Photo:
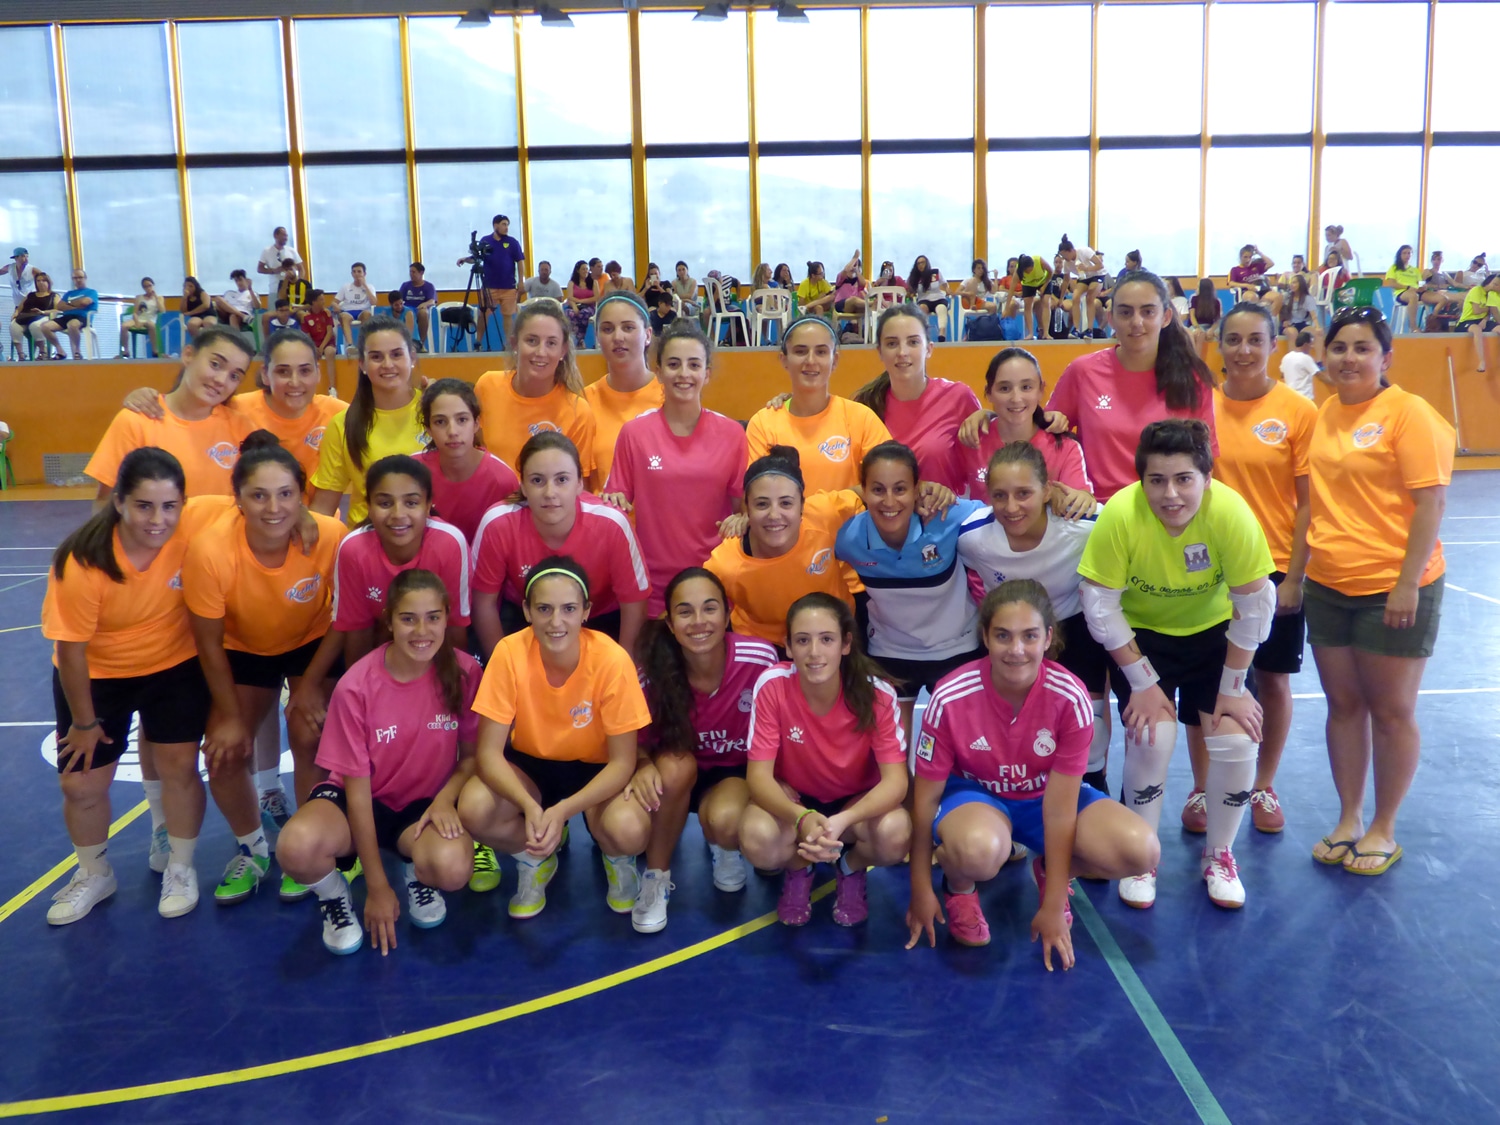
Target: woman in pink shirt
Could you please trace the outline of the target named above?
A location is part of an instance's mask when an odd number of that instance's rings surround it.
[[[493,505],[507,500],[519,491],[519,477],[502,460],[486,450],[480,437],[482,409],[472,385],[458,378],[442,378],[424,389],[419,405],[419,418],[432,446],[414,457],[432,474],[432,511],[459,530],[465,543],[471,543],[483,514]]]
[[[383,956],[395,947],[399,901],[384,872],[381,849],[395,850],[404,860],[408,915],[418,928],[437,927],[447,916],[442,892],[460,890],[471,876],[473,843],[459,821],[455,803],[465,781],[473,774],[478,719],[470,708],[482,677],[475,659],[454,648],[448,636],[448,595],[442,580],[428,570],[405,570],[393,581],[381,615],[392,640],[353,664],[334,690],[316,762],[330,773],[280,832],[276,856],[285,870],[317,896],[323,917],[323,943],[331,953],[352,954],[364,941],[348,882],[335,865],[339,857],[359,856],[368,888],[363,918]]]
[[[755,685],[750,722],[747,776],[751,799],[739,826],[743,854],[759,869],[786,869],[776,913],[783,924],[802,925],[811,919],[812,866],[819,862],[836,863],[837,893],[832,915],[838,925],[853,926],[867,920],[866,868],[901,863],[910,845],[910,818],[901,804],[907,789],[907,766],[896,692],[859,644],[852,610],[836,597],[817,591],[793,601],[786,618],[787,646],[793,662],[769,668]]]

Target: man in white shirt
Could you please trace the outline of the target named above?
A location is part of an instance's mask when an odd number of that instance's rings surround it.
[[[550,262],[544,260],[538,263],[538,272],[536,276],[525,280],[522,286],[526,300],[545,297],[560,301],[563,299],[563,292],[558,282],[552,278]]]
[[[1310,400],[1314,400],[1314,380],[1319,377],[1325,382],[1329,382],[1311,353],[1315,338],[1310,331],[1302,330],[1295,339],[1294,345],[1281,360],[1280,369],[1284,383],[1290,388]]]
[[[361,325],[367,324],[371,318],[377,301],[377,296],[366,280],[366,265],[360,261],[351,266],[352,281],[339,289],[334,302],[347,345],[352,348],[355,341],[353,326],[356,321]]]
[[[257,265],[257,273],[264,275],[280,276],[286,262],[291,261],[301,268],[303,261],[293,245],[289,244],[286,227],[276,227],[273,233],[273,243],[263,251]]]
[[[15,247],[5,269],[5,275],[10,287],[12,306],[12,315],[19,311],[26,297],[35,291],[38,268],[29,264],[29,251],[23,247]],[[14,340],[14,330],[12,334]]]
[[[252,323],[255,311],[260,308],[259,300],[244,269],[235,269],[230,275],[235,287],[212,299],[215,311],[221,322],[242,331]]]

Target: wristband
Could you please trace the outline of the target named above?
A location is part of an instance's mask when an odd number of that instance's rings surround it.
[[[79,731],[88,731],[98,728],[103,721],[97,717],[94,721],[88,724],[79,724],[75,722],[71,723],[72,728]]]
[[[1158,683],[1160,678],[1150,663],[1148,659],[1143,656],[1140,660],[1120,667],[1133,693],[1143,691]]]
[[[1235,669],[1225,665],[1222,671],[1219,689],[1220,694],[1237,697],[1243,697],[1246,693],[1246,684],[1248,669]]]
[[[794,834],[800,839],[800,827],[802,822],[806,817],[814,814],[815,810],[811,810],[805,809],[798,817],[794,826]]]

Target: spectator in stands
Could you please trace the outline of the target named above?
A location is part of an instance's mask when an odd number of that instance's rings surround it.
[[[931,316],[937,317],[938,341],[945,341],[949,311],[949,295],[941,271],[933,267],[926,255],[917,255],[907,280],[907,286],[913,301]]]
[[[10,286],[13,311],[19,309],[27,296],[35,291],[35,277],[41,270],[29,264],[29,251],[23,247],[16,247],[6,267],[6,276]]]
[[[419,260],[409,264],[409,279],[400,286],[398,291],[406,311],[413,314],[419,337],[417,344],[419,350],[429,346],[432,338],[432,321],[437,300],[437,291],[433,284],[425,280],[425,266]]]
[[[320,359],[331,360],[337,353],[336,339],[332,315],[325,307],[325,293],[319,289],[312,289],[308,295],[309,304],[307,311],[299,316],[302,329],[313,342]],[[330,363],[329,384],[333,383]]]
[[[1335,289],[1347,283],[1350,279],[1350,273],[1346,266],[1346,260],[1337,249],[1329,248],[1324,255],[1324,260],[1321,272],[1326,274],[1330,271],[1335,271],[1333,285]]]
[[[687,263],[679,260],[675,266],[675,277],[672,283],[673,292],[679,300],[682,314],[688,316],[698,316],[700,306],[697,297],[698,281],[690,276]]]
[[[1223,311],[1212,278],[1205,277],[1200,280],[1196,294],[1191,300],[1188,326],[1198,354],[1202,357],[1208,337],[1215,335],[1217,323]]]
[[[409,333],[415,337],[415,315],[412,309],[407,306],[400,290],[392,290],[387,295],[390,318],[403,325]],[[420,351],[420,343],[416,345]]]
[[[355,345],[354,324],[366,325],[373,315],[379,299],[366,278],[367,268],[363,262],[355,262],[351,267],[351,282],[341,287],[334,298],[333,309],[337,314],[349,347],[352,351]]]
[[[1355,255],[1348,241],[1343,237],[1345,228],[1341,225],[1327,225],[1325,229],[1325,238],[1326,242],[1323,258],[1327,262],[1329,250],[1338,251],[1340,263],[1346,267],[1355,261]]]
[[[1422,301],[1432,306],[1434,315],[1443,316],[1454,314],[1462,305],[1463,295],[1452,275],[1443,270],[1444,255],[1441,250],[1432,251],[1430,268],[1423,273],[1421,296]]]
[[[1275,263],[1254,244],[1247,244],[1240,249],[1238,264],[1230,269],[1228,279],[1231,287],[1236,290],[1236,300],[1241,301],[1255,301],[1265,305],[1275,317],[1279,318],[1283,302],[1282,295],[1273,288],[1269,275]]]
[[[1164,277],[1163,280],[1167,285],[1172,294],[1171,304],[1179,323],[1185,325],[1189,323],[1190,309],[1190,303],[1178,278],[1174,277]]]
[[[260,303],[246,272],[242,269],[236,269],[230,274],[233,287],[221,296],[212,298],[212,305],[218,322],[244,331],[252,323],[255,312],[261,308]]]
[[[40,327],[49,349],[56,354],[62,354],[55,337],[59,329],[65,330],[71,345],[72,359],[81,360],[81,341],[83,329],[88,326],[88,318],[98,310],[98,291],[87,286],[87,276],[84,270],[75,267],[71,273],[72,288],[63,294],[57,305],[59,312],[51,320],[43,322]]]
[[[282,278],[278,285],[277,297],[287,297],[295,316],[301,317],[310,304],[311,283],[302,274],[301,263],[288,260],[283,269]]]
[[[509,218],[502,213],[492,217],[493,233],[480,238],[483,284],[480,295],[483,315],[479,330],[479,339],[484,339],[488,331],[488,320],[497,307],[503,316],[502,327],[506,340],[510,341],[517,305],[517,283],[525,258],[523,249],[518,240],[509,237]],[[458,259],[457,265],[465,265],[474,262],[473,255]]]
[[[756,268],[753,274],[750,288],[752,293],[760,289],[775,288],[772,279],[772,272],[769,263],[761,262]]]
[[[1482,285],[1474,287],[1466,295],[1457,330],[1468,332],[1473,340],[1477,364],[1477,371],[1482,373],[1487,371],[1483,335],[1486,331],[1500,335],[1500,273],[1491,273],[1485,277]]]
[[[1414,326],[1417,313],[1416,306],[1420,303],[1422,274],[1420,267],[1413,262],[1414,250],[1410,244],[1404,244],[1398,248],[1391,266],[1384,276],[1384,287],[1392,289],[1395,301],[1408,307],[1408,314]]]
[[[622,266],[617,260],[611,260],[604,265],[603,270],[605,276],[599,284],[598,292],[601,298],[613,292],[620,292],[633,293],[635,288],[634,279],[622,275]]]
[[[1280,371],[1284,382],[1293,390],[1309,399],[1314,399],[1314,379],[1320,380],[1332,387],[1332,382],[1323,371],[1313,353],[1318,340],[1312,331],[1303,330],[1297,334],[1291,342],[1291,347],[1280,363]]]
[[[807,275],[805,280],[795,288],[800,315],[808,315],[828,317],[834,303],[834,291],[826,279],[823,263],[810,260],[807,264]]]
[[[666,289],[658,289],[653,291],[657,298],[657,304],[651,309],[649,320],[653,337],[658,337],[676,318],[671,291]]]
[[[300,326],[292,313],[289,300],[285,298],[278,298],[275,303],[274,311],[268,314],[267,323],[269,327],[267,337],[280,329],[296,329]]]
[[[1060,239],[1058,254],[1063,264],[1063,276],[1071,280],[1072,309],[1073,337],[1084,338],[1091,335],[1097,312],[1098,299],[1102,293],[1107,275],[1102,254],[1087,246],[1077,248],[1065,233]]]
[[[877,279],[872,283],[874,287],[899,288],[904,292],[908,292],[906,281],[897,274],[894,263],[889,260],[884,260],[881,265]]]
[[[153,278],[145,277],[141,279],[142,292],[134,300],[131,311],[121,317],[119,354],[117,358],[128,358],[130,354],[129,337],[130,333],[145,333],[154,352],[156,322],[163,309],[163,302],[155,290]]]
[[[772,272],[772,283],[774,287],[790,290],[797,290],[797,283],[788,264],[783,262],[778,264]]]
[[[655,262],[650,262],[638,291],[644,304],[649,308],[656,308],[660,301],[660,295],[665,293],[670,300],[671,290],[661,279],[659,266]]]
[[[860,256],[857,251],[854,256],[839,273],[834,286],[834,310],[839,313],[862,314],[866,305],[864,294],[867,285],[861,274]]]
[[[526,300],[549,298],[562,303],[564,296],[562,288],[551,274],[551,262],[544,260],[539,262],[537,275],[525,280],[523,287]]]
[[[289,244],[287,228],[278,226],[273,232],[273,243],[263,251],[257,264],[257,274],[275,276],[283,275],[285,266],[288,262],[295,263],[299,268],[303,264],[302,259],[294,247]]]
[[[1023,340],[1040,339],[1050,336],[1053,302],[1060,298],[1060,281],[1055,276],[1054,268],[1048,266],[1044,255],[1021,254],[1017,258],[1017,276],[1020,283],[1024,325]],[[1054,266],[1062,260],[1055,259]]]
[[[1319,324],[1316,302],[1309,289],[1307,280],[1301,273],[1292,273],[1290,289],[1283,307],[1283,334],[1291,343],[1301,332],[1318,328]]]
[[[27,359],[23,345],[28,331],[34,343],[41,349],[41,359],[50,358],[48,341],[43,328],[50,323],[50,317],[59,306],[59,297],[52,289],[50,277],[43,271],[36,269],[32,275],[34,288],[16,309],[11,326],[11,336],[18,358]],[[59,351],[55,358],[64,358]]]
[[[189,275],[184,280],[180,308],[185,330],[185,342],[191,342],[193,338],[201,329],[215,325],[219,322],[214,314],[212,302],[202,288],[196,277]]]
[[[997,313],[996,285],[991,281],[986,261],[976,258],[971,265],[971,275],[960,285],[960,295],[963,308],[988,313]],[[1018,259],[1012,258],[1007,261],[1006,277],[1000,280],[999,287],[1007,293],[1011,292],[1013,283],[1019,293],[1019,281],[1014,277]]]
[[[1485,278],[1489,273],[1485,253],[1481,253],[1472,259],[1469,268],[1455,275],[1457,287],[1466,291],[1475,286],[1483,284]]]
[[[589,323],[593,317],[598,298],[585,260],[578,260],[572,270],[564,301],[566,314],[574,334],[576,347],[583,348]]]
[[[1293,279],[1299,276],[1303,277],[1310,292],[1315,287],[1317,278],[1315,273],[1308,269],[1305,256],[1298,254],[1293,256],[1290,270],[1279,277],[1278,282],[1279,288],[1288,293],[1292,291]]]

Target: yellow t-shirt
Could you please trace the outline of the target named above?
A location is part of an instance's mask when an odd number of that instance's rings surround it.
[[[595,425],[593,444],[594,467],[588,487],[595,493],[602,491],[612,466],[615,444],[624,425],[648,410],[661,407],[665,401],[661,383],[654,378],[633,392],[619,392],[610,387],[606,375],[585,387],[584,396],[593,414]]]
[[[517,394],[512,384],[514,371],[492,371],[482,374],[474,386],[481,408],[480,424],[486,447],[519,474],[522,470],[519,457],[521,449],[532,435],[547,430],[561,432],[573,442],[578,451],[582,475],[587,482],[594,468],[596,422],[589,402],[558,384],[540,398],[528,398]]]
[[[313,488],[350,494],[349,525],[355,526],[367,516],[365,474],[368,468],[383,457],[396,454],[414,454],[425,449],[424,433],[419,417],[420,396],[414,393],[408,405],[392,410],[375,410],[364,455],[357,466],[348,448],[346,430],[347,410],[329,417],[320,443],[318,464],[311,481]]]
[[[1394,283],[1391,287],[1404,289],[1420,286],[1422,278],[1422,272],[1420,268],[1415,266],[1403,268],[1392,265],[1388,270],[1385,276],[1386,283]]]
[[[1290,562],[1296,510],[1295,478],[1308,476],[1308,450],[1318,410],[1311,401],[1282,383],[1273,381],[1272,389],[1259,399],[1244,401],[1230,399],[1217,387],[1213,394],[1219,454],[1214,463],[1214,478],[1231,486],[1247,503],[1263,529],[1277,571],[1286,572]]]
[[[796,287],[796,295],[800,306],[805,308],[808,304],[818,299],[832,291],[832,286],[825,278],[815,283],[806,279]]]
[[[1464,300],[1462,313],[1460,320],[1464,322],[1484,320],[1488,317],[1500,318],[1500,292],[1489,291],[1481,286],[1476,286],[1467,292]]]
[[[1051,275],[1050,259],[1043,254],[1033,255],[1033,269],[1029,272],[1021,275],[1020,280],[1023,285],[1035,288],[1039,288],[1047,282]]]
[[[877,415],[864,405],[839,396],[831,396],[829,405],[818,414],[806,417],[793,416],[788,405],[779,409],[763,408],[752,417],[747,428],[748,455],[750,463],[767,454],[773,445],[787,445],[798,449],[806,494],[851,488],[860,484],[859,469],[865,454],[876,445],[892,440],[890,432]]]

